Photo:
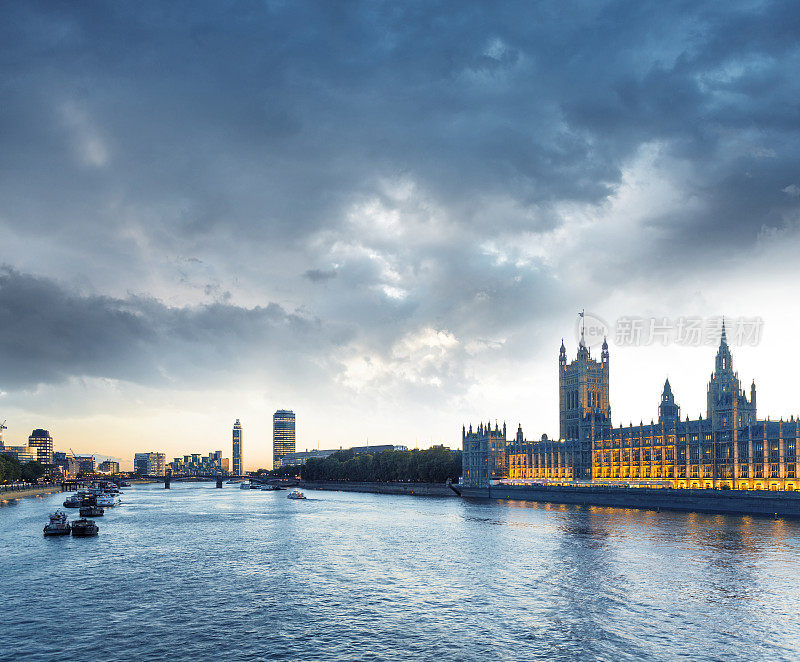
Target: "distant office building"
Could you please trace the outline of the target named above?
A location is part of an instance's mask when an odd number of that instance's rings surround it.
[[[64,452],[53,452],[53,463],[60,468],[65,478],[72,478],[76,477],[80,470],[80,464],[76,458]]]
[[[165,476],[165,461],[166,457],[164,453],[152,452],[147,453],[136,453],[134,457],[134,468],[135,472],[144,475]]]
[[[309,451],[288,453],[282,458],[282,466],[303,466],[308,459],[323,459],[343,449],[336,449],[314,450]],[[374,454],[386,451],[404,451],[409,449],[405,446],[401,445],[378,445],[374,446],[351,447],[355,455],[363,454],[367,453]]]
[[[232,438],[232,447],[233,475],[240,476],[244,475],[243,450],[243,431],[239,419],[237,419],[233,427]]]
[[[286,454],[295,452],[295,415],[293,411],[289,410],[277,410],[273,416],[273,469],[281,468],[283,458]]]
[[[53,464],[53,440],[48,431],[43,429],[34,429],[28,439],[28,446],[33,447],[37,449],[37,461],[43,464]]]
[[[115,474],[120,472],[119,462],[110,460],[105,460],[98,465],[98,470],[102,472]]]
[[[37,450],[35,447],[27,446],[15,446],[5,445],[2,450],[2,453],[12,455],[22,464],[37,460]]]
[[[185,455],[182,457],[177,457],[167,466],[173,476],[228,475],[229,471],[229,460],[222,457],[222,450],[217,450],[205,456],[198,454]]]
[[[94,455],[76,455],[74,456],[78,464],[79,470],[84,473],[94,473],[96,469],[96,460]]]
[[[317,459],[323,459],[335,453],[339,449],[327,449],[325,450],[316,450],[300,452],[294,452],[285,454],[281,459],[281,466],[303,466],[307,460],[312,458]]]

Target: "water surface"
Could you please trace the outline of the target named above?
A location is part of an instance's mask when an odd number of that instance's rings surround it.
[[[394,660],[398,659],[529,660],[800,659],[800,521],[523,503],[308,491],[308,501],[287,501],[285,492],[244,491],[229,485],[218,491],[212,483],[174,483],[169,491],[156,484],[126,488],[122,504],[99,519],[100,535],[95,539],[43,538],[42,527],[64,495],[22,499],[0,507],[0,560],[3,602],[0,613],[0,660]]]

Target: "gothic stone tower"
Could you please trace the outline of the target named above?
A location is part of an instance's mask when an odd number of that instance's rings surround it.
[[[751,387],[751,398],[749,402],[740,384],[738,373],[733,371],[732,356],[727,343],[724,321],[723,323],[720,344],[715,361],[715,370],[712,374],[708,385],[707,406],[707,417],[711,422],[714,431],[731,430],[751,425],[756,419],[756,393],[754,381]]]
[[[659,424],[663,424],[668,429],[674,429],[680,418],[680,408],[676,403],[668,378],[665,382],[659,407]]]
[[[590,351],[586,345],[582,331],[577,354],[577,359],[567,364],[566,350],[562,339],[559,358],[559,403],[560,439],[584,439],[580,431],[587,427],[585,418],[590,414],[601,414],[610,422],[609,380],[609,354],[607,340],[603,342],[600,362],[591,358]]]
[[[711,463],[713,484],[717,486],[719,479],[729,485],[733,484],[735,467],[739,464],[739,458],[747,456],[737,442],[740,430],[751,426],[756,420],[756,391],[754,381],[751,387],[751,397],[749,402],[741,386],[738,373],[734,372],[731,352],[727,343],[725,328],[723,320],[720,344],[715,360],[715,369],[711,376],[708,386],[707,405],[707,418],[711,425],[711,440],[701,440],[701,460],[705,466]]]

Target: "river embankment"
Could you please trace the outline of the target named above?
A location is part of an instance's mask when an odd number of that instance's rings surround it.
[[[422,496],[451,497],[458,496],[447,485],[435,483],[424,483],[390,482],[385,483],[346,481],[300,481],[300,487],[306,489],[356,492],[367,493]]]
[[[666,510],[723,514],[738,514],[800,518],[800,492],[719,490],[702,489],[632,488],[601,486],[534,486],[496,485],[489,488],[469,488],[456,484],[455,489],[465,498],[509,500],[578,505],[629,508],[648,510]],[[460,496],[446,484],[390,482],[385,483],[344,481],[300,481],[300,488],[309,489],[400,495],[450,497]]]
[[[62,491],[61,484],[52,484],[44,486],[27,486],[19,488],[9,489],[0,488],[0,501],[8,501],[25,497],[38,496],[49,494]]]
[[[696,489],[634,488],[599,486],[539,486],[495,485],[490,488],[459,487],[463,497],[472,498],[531,501],[550,503],[643,509],[648,510],[667,510],[721,514],[773,516],[800,518],[800,492]]]

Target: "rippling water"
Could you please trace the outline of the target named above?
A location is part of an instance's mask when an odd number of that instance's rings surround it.
[[[0,608],[0,658],[6,660],[286,660],[492,659],[529,660],[800,659],[800,521],[531,504],[311,491],[307,501],[287,501],[285,492],[244,491],[229,485],[218,491],[211,483],[173,484],[171,491],[155,485],[126,488],[122,505],[99,518],[100,534],[96,539],[43,538],[42,526],[65,495],[23,499],[0,507],[0,560],[3,604]]]

